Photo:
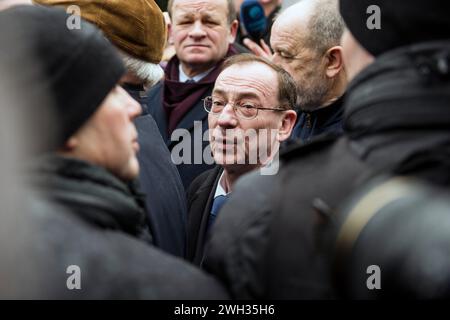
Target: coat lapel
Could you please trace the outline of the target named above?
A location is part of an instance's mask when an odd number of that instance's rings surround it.
[[[191,204],[189,212],[188,233],[189,233],[188,240],[188,254],[193,258],[193,262],[199,265],[203,257],[203,249],[206,238],[206,233],[209,217],[216,188],[220,177],[223,171],[223,167],[217,166],[212,169],[196,192],[192,203]]]
[[[188,130],[192,140],[194,137],[194,129],[195,121],[202,121],[202,136],[207,128],[207,121],[208,113],[204,110],[203,105],[203,98],[198,101],[194,107],[184,116],[178,124],[175,130],[179,129],[183,129]],[[169,141],[168,144],[169,148],[178,143],[177,141]],[[178,140],[181,141],[184,139],[184,135]],[[170,140],[170,136],[168,139]]]
[[[167,116],[163,107],[162,106],[162,91],[163,85],[161,81],[152,88],[149,93],[147,101],[147,105],[148,111],[152,116],[157,124],[162,137],[166,144],[169,145],[170,141],[170,137],[168,136],[167,127]]]

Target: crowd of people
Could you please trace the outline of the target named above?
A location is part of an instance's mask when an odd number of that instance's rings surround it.
[[[259,42],[247,35],[238,13],[247,0],[168,0],[166,17],[153,0],[0,0],[0,148],[0,175],[0,278],[0,298],[124,299],[230,299],[445,298],[450,296],[450,203],[447,196],[450,183],[450,21],[446,16],[447,2],[439,0],[401,2],[384,0],[301,0],[285,8],[281,0],[258,0],[268,29]]]

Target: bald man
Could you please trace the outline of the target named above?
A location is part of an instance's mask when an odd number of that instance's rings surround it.
[[[342,20],[337,7],[337,0],[303,0],[282,12],[274,22],[270,42],[274,54],[272,55],[267,47],[263,49],[254,43],[249,46],[255,54],[267,57],[290,73],[296,83],[298,94],[297,108],[299,113],[297,122],[292,135],[292,140],[299,140],[306,142],[319,135],[327,133],[342,134],[342,102],[340,98],[345,91],[347,83],[340,42],[344,27]]]

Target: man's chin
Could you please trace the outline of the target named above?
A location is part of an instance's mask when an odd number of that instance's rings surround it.
[[[125,181],[130,181],[135,179],[138,178],[140,171],[140,166],[138,161],[136,157],[134,157],[134,158],[130,160],[127,167],[126,168],[121,174],[120,178]]]
[[[214,159],[216,164],[217,164],[221,166],[230,166],[238,164],[237,158],[233,157],[215,156]]]

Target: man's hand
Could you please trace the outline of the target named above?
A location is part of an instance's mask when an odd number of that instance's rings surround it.
[[[243,41],[244,45],[257,56],[259,56],[271,60],[272,56],[272,53],[270,48],[265,42],[262,38],[260,42],[261,45],[259,45],[250,39],[246,37]]]

